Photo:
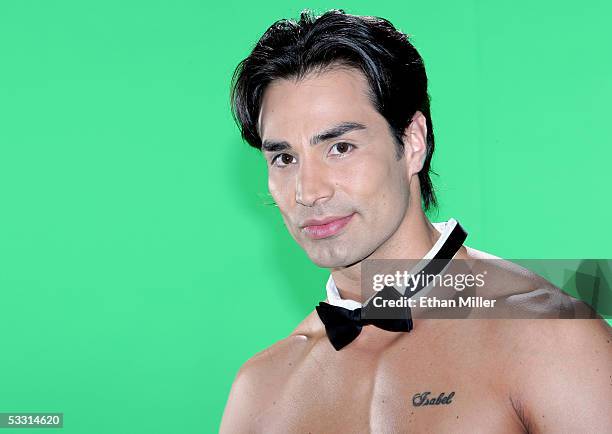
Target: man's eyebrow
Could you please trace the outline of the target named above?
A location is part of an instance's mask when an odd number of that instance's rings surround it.
[[[310,140],[310,144],[314,146],[320,142],[336,138],[351,131],[355,130],[359,130],[366,129],[366,126],[360,123],[354,122],[343,122],[326,130],[313,136]]]
[[[310,140],[310,144],[313,146],[323,141],[334,139],[351,131],[366,129],[366,125],[356,122],[343,122],[314,135]],[[290,149],[291,145],[285,141],[264,140],[262,144],[262,151],[275,152]]]
[[[275,152],[290,149],[291,147],[289,143],[285,141],[279,141],[265,140],[262,144],[262,151],[267,152]]]

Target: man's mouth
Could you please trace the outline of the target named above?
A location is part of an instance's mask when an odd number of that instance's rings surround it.
[[[305,222],[303,226],[303,230],[309,238],[316,239],[320,239],[330,237],[340,232],[350,221],[354,214],[354,213],[347,216],[333,216],[322,219],[312,219]]]

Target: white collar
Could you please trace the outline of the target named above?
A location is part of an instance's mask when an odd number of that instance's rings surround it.
[[[432,222],[432,224],[438,232],[441,232],[441,235],[429,252],[423,257],[422,261],[432,259],[440,249],[447,239],[457,224],[457,222],[454,218],[450,218],[447,222]],[[362,303],[348,299],[342,299],[331,274],[330,275],[326,285],[327,301],[329,304],[342,307],[351,310],[362,307]],[[421,264],[419,262],[415,268]]]

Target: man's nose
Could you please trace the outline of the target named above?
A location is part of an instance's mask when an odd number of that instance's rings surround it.
[[[319,201],[323,202],[328,199],[333,195],[333,183],[329,178],[329,173],[324,164],[316,162],[312,160],[306,161],[302,160],[299,165],[296,181],[296,202],[308,207],[312,207]]]

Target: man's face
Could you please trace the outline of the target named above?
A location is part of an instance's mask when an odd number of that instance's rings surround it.
[[[282,79],[273,81],[265,90],[259,120],[259,127],[263,145],[262,149],[268,163],[268,188],[280,211],[290,233],[315,264],[327,268],[345,267],[367,258],[392,236],[404,218],[409,202],[409,184],[410,170],[405,157],[397,159],[396,146],[386,121],[375,109],[367,96],[368,84],[365,77],[358,69],[334,68],[317,75],[312,74],[299,81]]]

